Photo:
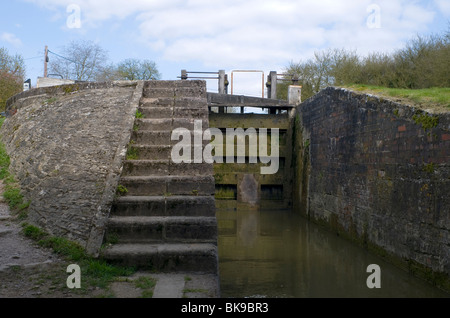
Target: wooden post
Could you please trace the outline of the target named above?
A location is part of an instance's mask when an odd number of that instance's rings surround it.
[[[269,75],[270,87],[269,85],[268,96],[269,94],[268,98],[271,99],[276,99],[277,97],[277,72],[275,71],[271,71]],[[269,114],[276,114],[277,109],[271,108],[269,110]]]
[[[48,77],[48,64],[49,60],[48,55],[48,46],[45,46],[45,50],[44,67],[44,77]]]
[[[219,78],[218,83],[218,93],[221,94],[225,94],[226,92],[226,77],[225,70],[219,70],[218,77]],[[219,113],[225,113],[225,107],[219,107],[218,110]]]
[[[228,94],[228,88],[229,84],[228,80],[228,76],[229,75],[225,74],[225,85],[224,83],[225,87],[225,94]]]
[[[187,72],[186,70],[182,70],[181,73],[181,80],[187,80],[188,78]]]
[[[292,105],[297,106],[301,104],[301,92],[302,86],[289,85],[291,86],[288,87],[288,103]]]
[[[225,70],[219,70],[218,90],[219,95],[220,94],[224,94],[226,93],[225,84],[225,79],[226,73],[225,75]]]
[[[270,78],[270,84],[271,82],[270,89],[270,97],[268,98],[275,99],[277,98],[277,72],[273,71],[271,71],[269,76]]]

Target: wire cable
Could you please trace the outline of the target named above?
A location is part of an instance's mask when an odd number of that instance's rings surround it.
[[[54,55],[66,60],[67,60],[75,64],[79,64],[79,63],[74,61],[70,59],[60,55],[49,50],[48,51],[48,52],[54,54]]]
[[[24,61],[27,60],[35,59],[40,58],[42,58],[42,56],[34,56],[36,57],[25,58]]]

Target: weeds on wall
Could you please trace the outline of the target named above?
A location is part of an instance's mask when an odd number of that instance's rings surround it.
[[[25,201],[23,196],[19,185],[15,179],[14,175],[10,173],[9,169],[10,163],[10,158],[6,151],[5,145],[0,141],[0,178],[3,182],[4,188],[3,196],[10,208],[13,213],[17,216],[20,221],[26,218],[28,208],[31,202]],[[5,118],[0,118],[0,129],[3,124]]]

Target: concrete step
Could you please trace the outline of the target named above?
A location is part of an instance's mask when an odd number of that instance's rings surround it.
[[[126,176],[209,176],[213,175],[213,165],[206,163],[174,163],[170,160],[124,160],[123,175]]]
[[[131,138],[131,140],[134,140],[137,144],[156,145],[170,145],[174,142],[171,141],[172,132],[171,130],[168,130],[164,131],[133,131]],[[170,129],[170,126],[166,128]]]
[[[209,120],[197,118],[173,118],[173,120],[172,127],[176,129],[177,128],[185,128],[191,131],[194,131],[196,122],[200,120],[202,121],[202,125],[201,126],[202,132],[209,128]]]
[[[162,97],[167,98],[179,98],[183,97],[202,98],[206,101],[207,95],[206,88],[199,85],[197,86],[190,85],[186,85],[183,83],[176,83],[176,87],[172,88],[162,87],[151,87],[149,86],[144,88],[143,93],[143,98],[158,98]]]
[[[213,164],[203,163],[175,163],[171,162],[169,168],[169,175],[174,176],[214,176],[214,171]]]
[[[102,250],[102,258],[110,262],[123,266],[129,266],[137,269],[158,271],[163,272],[173,272],[177,271],[184,272],[200,272],[216,274],[218,271],[217,246],[213,244],[205,243],[201,244],[118,244]]]
[[[190,135],[190,142],[192,149],[197,141],[196,138],[201,139],[197,142],[203,147],[207,145],[212,141],[208,140],[203,140],[204,128],[196,130],[195,132],[194,128],[190,129],[182,126],[172,129],[172,127],[168,125],[167,130],[157,131],[143,130],[133,131],[131,138],[135,144],[148,145],[157,145],[166,146],[175,145],[179,143],[183,140],[189,144],[189,140],[185,140],[188,138],[186,135]],[[183,121],[179,124],[187,126],[192,125],[193,128],[195,124]],[[179,133],[175,134],[175,129],[181,129]],[[174,140],[172,140],[172,135],[174,136]],[[184,140],[181,136],[183,136]]]
[[[0,237],[6,236],[11,234],[12,233],[14,232],[10,229],[0,229]]]
[[[135,216],[131,217],[111,217],[108,222],[108,225],[105,237],[106,242],[123,243],[165,243],[169,242],[174,243],[213,243],[217,241],[217,221],[215,217],[187,217],[183,216],[167,217],[140,217]]]
[[[146,96],[142,97],[139,103],[140,108],[141,107],[164,107],[169,108],[174,106],[175,104],[175,99],[172,97],[144,97]]]
[[[120,184],[126,187],[128,191],[125,195],[130,196],[148,196],[171,195],[186,195],[190,196],[195,195],[214,195],[215,191],[215,184],[213,176],[133,176],[121,178]]]
[[[149,104],[143,104],[145,105],[139,107],[139,111],[143,114],[143,119],[169,119],[173,117],[173,107],[171,106],[146,106]]]
[[[125,196],[117,199],[112,207],[111,216],[196,216],[215,217],[215,201],[213,196],[170,196],[166,197],[162,196]]]
[[[135,120],[135,124],[139,131],[146,131],[144,130],[153,131],[161,131],[171,129],[173,120],[170,118],[145,118],[143,119],[137,119]]]
[[[165,88],[169,87],[174,88],[185,88],[198,87],[200,88],[205,87],[204,81],[200,80],[174,80],[170,81],[146,81],[144,84],[144,92],[148,90],[148,89],[159,88]]]
[[[187,118],[192,118],[204,120],[208,120],[209,116],[208,112],[202,107],[196,108],[175,107],[173,109],[173,117],[174,119]]]
[[[143,114],[143,119],[166,119],[175,118],[179,119],[188,118],[193,118],[197,119],[208,120],[208,113],[203,106],[187,108],[182,105],[178,107],[166,106],[158,106],[150,104],[144,104],[139,107],[139,112]]]
[[[123,176],[165,176],[169,175],[169,170],[170,160],[125,160],[123,167]]]
[[[153,87],[149,88],[145,88],[143,92],[143,97],[146,98],[162,98],[160,97],[167,98],[174,98],[175,96],[175,88],[157,87],[158,88]]]
[[[136,155],[138,159],[143,160],[169,160],[171,157],[172,146],[168,145],[156,145],[136,144],[130,145],[130,149],[129,153],[132,153]]]
[[[156,131],[173,130],[177,128],[185,128],[192,131],[195,129],[195,123],[199,121],[199,119],[195,118],[145,118],[143,119],[136,119],[135,124],[139,132],[140,131]],[[202,124],[201,127],[203,131],[209,127],[209,120],[202,120]]]

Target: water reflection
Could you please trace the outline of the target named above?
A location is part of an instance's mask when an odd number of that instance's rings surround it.
[[[449,297],[449,295],[399,269],[345,240],[324,230],[289,211],[217,211],[219,229],[219,261],[222,297],[253,297],[257,296],[274,297],[442,297]],[[370,274],[365,271],[370,264],[378,264],[381,268],[381,289],[369,289],[365,283]]]

